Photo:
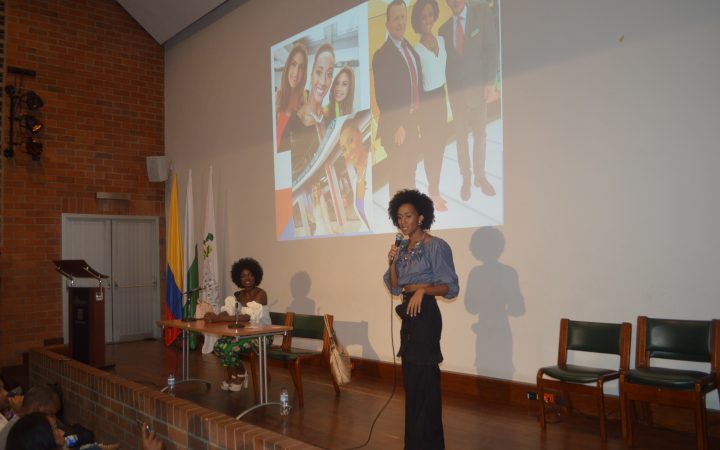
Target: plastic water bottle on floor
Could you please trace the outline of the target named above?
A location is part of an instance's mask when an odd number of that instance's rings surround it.
[[[281,413],[280,411],[281,416],[286,416],[288,415],[290,410],[288,390],[284,387],[282,387],[280,391],[280,399]]]
[[[66,447],[71,448],[75,447],[78,445],[79,439],[77,434],[73,434],[64,437],[66,445]]]
[[[172,373],[168,375],[167,382],[167,392],[172,395],[174,395],[175,391],[175,380],[174,373],[173,375]]]

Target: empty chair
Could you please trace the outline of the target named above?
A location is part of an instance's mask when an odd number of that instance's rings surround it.
[[[694,410],[697,449],[708,449],[706,400],[706,394],[718,388],[718,377],[720,361],[720,320],[701,321],[648,318],[643,315],[637,318],[636,367],[622,373],[620,381],[621,406],[623,410],[623,435],[628,444],[632,445],[633,441],[632,425],[633,421],[632,401],[642,402],[646,420],[652,426],[652,416],[648,404],[652,403]],[[710,363],[709,371],[703,371],[652,366],[651,361],[657,365],[657,359],[663,359]]]
[[[540,368],[537,374],[537,385],[541,428],[546,428],[544,393],[546,388],[562,391],[568,411],[572,410],[570,392],[595,396],[600,424],[600,433],[603,440],[607,438],[605,407],[603,386],[606,381],[619,378],[620,371],[629,368],[629,361],[631,334],[631,324],[625,322],[621,324],[575,321],[563,317],[560,324],[560,332],[557,365]],[[619,355],[619,365],[615,368],[598,368],[567,364],[568,350]]]

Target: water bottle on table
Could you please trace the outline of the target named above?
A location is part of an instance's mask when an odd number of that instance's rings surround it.
[[[168,375],[167,382],[167,391],[170,395],[175,393],[175,380],[174,373],[173,375],[172,373]]]

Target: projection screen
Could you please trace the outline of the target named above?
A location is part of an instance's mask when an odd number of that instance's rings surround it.
[[[499,1],[430,0],[394,1],[370,0],[271,46],[276,229],[278,241],[395,232],[386,211],[389,200],[398,189],[417,189],[431,196],[436,207],[435,229],[493,226],[503,223],[503,142],[500,10]]]

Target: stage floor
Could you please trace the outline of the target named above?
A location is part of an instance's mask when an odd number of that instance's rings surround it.
[[[328,373],[321,367],[304,366],[302,372],[306,407],[298,409],[289,372],[282,367],[270,367],[271,380],[268,398],[277,402],[281,387],[288,387],[293,408],[289,416],[283,420],[276,406],[261,408],[246,415],[242,420],[320,447],[331,449],[347,449],[362,446],[367,439],[376,416],[391,394],[392,386],[372,378],[355,376],[350,384],[341,387],[341,397],[336,397]],[[446,448],[450,450],[459,449],[601,449],[606,450],[627,449],[621,438],[619,421],[609,421],[609,438],[605,445],[600,442],[596,419],[574,416],[556,424],[549,424],[546,434],[541,432],[535,412],[516,407],[493,404],[485,404],[445,395],[443,399],[443,414]],[[111,372],[144,385],[162,389],[170,372],[180,373],[181,356],[180,347],[165,347],[161,341],[150,340],[107,345],[106,362],[116,364]],[[203,355],[199,349],[190,354],[190,375],[210,381],[212,385],[208,391],[199,383],[178,386],[176,395],[206,407],[234,416],[254,404],[252,388],[238,392],[224,392],[219,387],[226,373],[214,354]],[[404,400],[403,390],[399,387],[384,412],[377,421],[366,449],[387,450],[403,448]],[[694,448],[694,435],[653,429],[637,425],[635,450],[650,449],[657,450],[685,448]],[[718,440],[710,439],[711,448],[719,448]]]

